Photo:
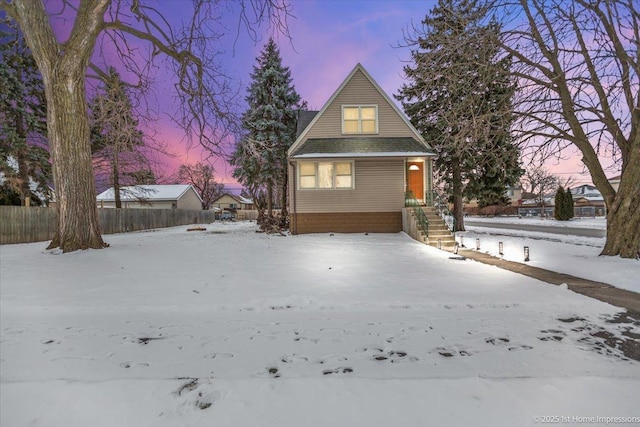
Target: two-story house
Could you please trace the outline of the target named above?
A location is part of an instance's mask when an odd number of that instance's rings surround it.
[[[362,66],[358,64],[318,112],[306,112],[299,117],[301,131],[289,151],[290,231],[294,234],[325,232],[402,232],[402,213],[408,193],[422,204],[430,202],[432,191],[432,160],[434,152],[402,112]]]

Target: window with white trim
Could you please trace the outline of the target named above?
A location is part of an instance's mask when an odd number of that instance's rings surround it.
[[[342,134],[378,134],[377,105],[364,105],[360,106],[342,106]]]
[[[324,161],[320,162],[299,162],[298,171],[299,169],[299,178],[298,187],[301,189],[350,189],[354,188],[354,167],[353,162],[337,162]]]

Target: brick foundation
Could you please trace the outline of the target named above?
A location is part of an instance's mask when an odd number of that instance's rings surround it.
[[[349,213],[304,213],[292,214],[291,223],[291,228],[292,234],[320,233],[328,232],[347,233],[359,233],[363,232],[382,233],[396,233],[402,231],[402,212],[351,212]]]

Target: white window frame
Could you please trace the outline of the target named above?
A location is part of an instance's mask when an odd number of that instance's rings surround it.
[[[324,161],[299,161],[297,164],[297,190],[310,190],[314,191],[321,190],[336,190],[340,191],[345,190],[351,190],[355,189],[355,162],[352,160],[328,160]],[[336,187],[337,167],[339,163],[346,163],[350,164],[351,174],[351,187]],[[332,186],[323,188],[319,187],[318,164],[321,163],[333,163],[332,178]],[[303,163],[313,163],[315,171],[315,187],[301,187],[301,176],[300,171]]]
[[[342,105],[341,112],[342,117],[341,118],[342,134],[347,135],[373,135],[379,133],[379,128],[378,105],[376,104],[365,104],[361,105]],[[374,132],[362,132],[362,108],[375,108],[375,128]],[[345,108],[358,108],[358,132],[347,132],[345,129]]]

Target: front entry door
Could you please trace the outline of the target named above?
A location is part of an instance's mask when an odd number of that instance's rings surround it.
[[[407,162],[407,191],[412,192],[414,196],[420,203],[424,203],[424,163],[420,162]]]

